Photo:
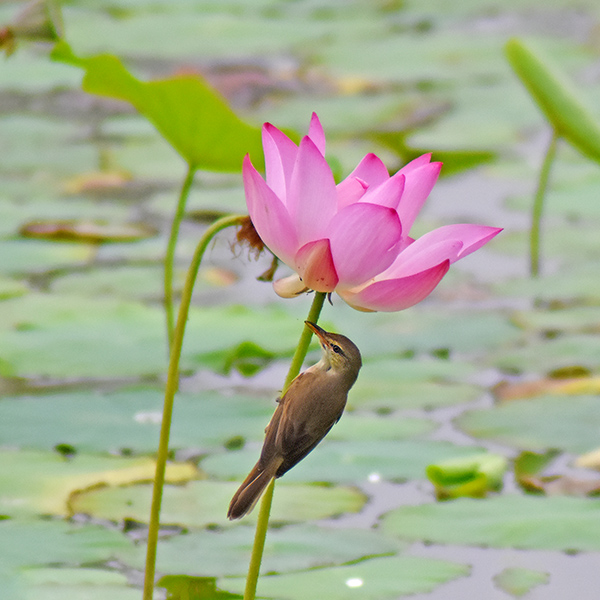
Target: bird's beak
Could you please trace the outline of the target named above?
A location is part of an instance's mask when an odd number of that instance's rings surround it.
[[[317,325],[309,321],[305,321],[305,324],[310,328],[323,344],[327,344],[327,340],[326,336],[327,332]]]

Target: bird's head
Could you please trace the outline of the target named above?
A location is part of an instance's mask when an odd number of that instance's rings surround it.
[[[357,346],[349,339],[342,335],[328,332],[317,325],[309,321],[305,321],[306,325],[314,332],[320,343],[323,352],[321,362],[326,370],[332,369],[337,374],[343,375],[354,382],[362,365],[360,352]]]

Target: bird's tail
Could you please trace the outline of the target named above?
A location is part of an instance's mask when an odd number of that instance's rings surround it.
[[[227,516],[231,520],[240,519],[252,510],[269,483],[276,473],[284,458],[279,457],[273,459],[264,467],[258,462],[241,485],[231,500]]]

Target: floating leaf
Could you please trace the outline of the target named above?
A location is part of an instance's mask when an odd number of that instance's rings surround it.
[[[89,377],[114,378],[165,372],[167,365],[164,347],[164,315],[159,307],[104,297],[90,297],[39,293],[3,300],[0,312],[0,352],[6,364],[6,371],[20,376]],[[252,341],[271,352],[280,354],[293,352],[299,333],[298,320],[275,305],[267,308],[253,308],[238,306],[220,306],[191,309],[182,356],[182,370],[200,368],[204,354],[228,349],[244,340]]]
[[[456,382],[459,377],[467,377],[473,370],[472,366],[465,363],[461,364],[456,361],[405,359],[386,359],[365,362],[359,378],[349,394],[348,405],[352,408],[364,408],[388,411],[419,408],[425,409],[473,401],[483,392],[478,386]]]
[[[139,599],[139,591],[129,584],[126,575],[113,571],[88,568],[66,568],[30,568],[22,570],[23,587],[26,593],[25,598],[31,598],[37,600],[63,600],[69,598],[91,600],[105,600],[109,598],[113,600],[134,600]]]
[[[119,531],[96,525],[73,524],[63,520],[45,520],[29,518],[30,519],[10,519],[0,520],[0,551],[3,565],[17,568],[64,564],[71,566],[79,564],[104,561],[108,560],[118,552],[126,553],[132,549],[132,543]]]
[[[216,578],[210,577],[192,577],[184,575],[165,575],[157,583],[158,586],[166,589],[167,593],[167,600],[232,600],[244,598],[243,596],[217,590],[216,583]]]
[[[164,390],[153,388],[122,390],[103,394],[86,392],[58,393],[52,395],[4,397],[0,403],[0,440],[10,447],[48,450],[60,444],[70,446],[77,452],[118,452],[154,453],[159,435],[164,397]],[[216,447],[221,448],[227,441],[239,435],[244,440],[262,441],[265,427],[275,407],[275,398],[265,398],[237,395],[232,396],[212,391],[200,393],[181,393],[177,395],[170,438],[171,449]]]
[[[563,379],[549,378],[516,383],[503,382],[495,387],[493,391],[496,398],[501,401],[531,398],[538,396],[551,394],[562,395],[572,395],[595,394],[600,393],[600,377],[576,377]]]
[[[369,529],[342,528],[300,523],[283,527],[271,528],[267,536],[261,568],[263,574],[288,572],[342,564],[370,557],[394,554],[406,548],[406,544]],[[187,533],[159,541],[157,567],[158,571],[198,576],[246,575],[254,537],[254,527],[244,519],[239,526],[213,529],[191,529]],[[145,562],[145,547],[141,545],[136,547],[133,553],[128,550],[116,557],[135,569],[143,569]]]
[[[85,58],[77,57],[66,43],[62,41],[56,44],[52,53],[53,59],[85,69],[82,86],[85,91],[126,101],[130,103],[143,115],[150,120],[161,134],[190,165],[197,168],[221,171],[240,171],[244,155],[250,152],[254,165],[259,169],[264,166],[260,130],[241,121],[229,107],[224,99],[198,75],[182,75],[167,79],[148,82],[140,81],[128,72],[116,56],[106,54]]]
[[[538,474],[546,468],[560,453],[556,450],[551,450],[541,453],[539,453],[528,451],[521,452],[515,460],[514,465],[515,476],[518,481]]]
[[[167,523],[199,527],[214,524],[225,526],[230,523],[226,518],[227,507],[239,484],[233,482],[197,481],[184,486],[164,486],[161,521]],[[293,522],[322,519],[349,512],[358,512],[367,500],[361,493],[350,488],[292,484],[278,484],[270,519],[275,522]],[[133,519],[140,522],[146,522],[150,511],[151,490],[148,484],[124,487],[90,490],[78,495],[72,502],[73,512],[88,514],[97,518],[114,520]],[[255,522],[259,511],[255,511],[244,521]]]
[[[1,483],[0,502],[0,511],[9,515],[37,513],[41,514],[66,515],[70,513],[69,503],[72,495],[90,487],[122,485],[133,482],[151,480],[154,476],[155,466],[154,461],[148,458],[130,458],[89,456],[79,455],[67,460],[57,453],[28,451],[5,451],[0,454],[0,479]],[[190,464],[172,464],[167,468],[166,477],[172,482],[186,481],[197,476],[197,470]]]
[[[401,539],[425,541],[438,544],[445,544],[569,551],[600,551],[600,522],[597,517],[600,506],[600,500],[561,496],[550,497],[511,495],[491,497],[483,500],[462,498],[449,502],[402,507],[385,515],[382,522],[382,530],[388,534],[398,535]]]
[[[438,499],[456,498],[461,496],[478,497],[484,497],[491,491],[497,491],[501,489],[504,475],[507,467],[507,461],[505,457],[495,454],[486,453],[458,459],[447,460],[428,466],[426,470],[427,476],[434,485]]]
[[[0,252],[2,259],[0,266],[0,272],[12,274],[21,273],[38,273],[53,269],[58,269],[86,264],[93,257],[93,248],[89,246],[51,244],[42,240],[6,239],[0,241]]]
[[[27,293],[28,289],[27,285],[23,282],[12,279],[5,277],[0,276],[0,300],[21,296]]]
[[[554,339],[533,339],[525,346],[512,349],[492,357],[493,364],[502,369],[509,370],[514,373],[531,372],[539,374],[547,373],[552,371],[575,368],[579,370],[583,369],[594,370],[600,363],[600,336],[591,334],[570,334],[560,336]]]
[[[548,495],[568,495],[577,496],[596,495],[600,489],[600,481],[588,478],[584,479],[576,476],[557,474],[544,475],[540,474],[548,464],[552,462],[559,453],[555,449],[544,453],[522,452],[515,460],[515,477],[519,485],[526,491],[531,492],[544,493]]]
[[[470,435],[480,438],[491,439],[501,443],[529,450],[542,451],[549,449],[558,449],[575,453],[582,453],[596,448],[598,444],[598,431],[600,427],[600,416],[598,412],[598,396],[544,396],[527,401],[506,403],[486,410],[475,410],[466,412],[456,420],[457,425]]]
[[[550,579],[550,575],[546,572],[539,571],[517,567],[507,568],[493,578],[497,587],[515,597],[520,597],[525,595],[535,587],[542,584],[547,584]]]
[[[63,242],[67,241],[93,244],[133,242],[156,236],[159,230],[144,223],[128,223],[118,224],[97,220],[93,221],[60,220],[56,221],[36,221],[24,224],[20,230],[20,235],[24,237]]]
[[[258,592],[261,598],[276,598],[280,600],[303,600],[316,597],[314,592],[318,591],[318,597],[330,600],[344,600],[355,597],[365,600],[390,600],[406,595],[430,592],[445,582],[469,574],[469,566],[446,561],[410,556],[393,556],[366,560],[353,564],[330,568],[316,569],[304,572],[260,577]],[[234,591],[243,591],[244,579],[229,579],[219,580],[220,587]]]
[[[400,481],[407,479],[425,479],[425,468],[428,464],[448,458],[468,457],[482,452],[482,448],[473,446],[457,446],[446,442],[413,440],[403,441],[371,439],[365,441],[342,442],[325,440],[315,451],[285,475],[285,481],[320,481],[353,483],[366,482],[373,478]],[[240,451],[210,456],[201,462],[202,469],[214,476],[222,478],[243,478],[257,460],[257,449],[248,448]]]
[[[558,135],[562,136],[581,152],[596,162],[600,162],[600,126],[597,121],[583,105],[573,87],[549,62],[546,58],[519,39],[513,37],[506,45],[506,55],[512,67],[532,96]]]
[[[123,190],[127,184],[132,180],[131,175],[122,171],[99,171],[101,172],[88,173],[70,178],[65,185],[65,192],[69,194],[83,194],[88,193],[99,194],[111,194]]]
[[[245,341],[233,348],[220,352],[203,355],[202,358],[203,362],[217,372],[227,375],[234,369],[242,375],[246,377],[251,377],[267,366],[275,358],[275,354],[250,341]]]

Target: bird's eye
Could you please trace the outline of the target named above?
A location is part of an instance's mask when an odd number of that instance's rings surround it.
[[[341,354],[343,354],[343,352],[341,348],[337,345],[333,344],[332,346],[332,350],[336,353]]]

